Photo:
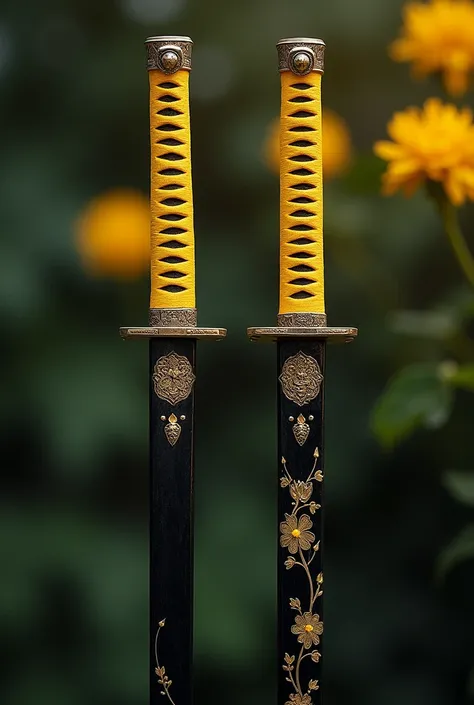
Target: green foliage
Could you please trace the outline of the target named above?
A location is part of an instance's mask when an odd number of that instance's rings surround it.
[[[453,497],[458,501],[469,506],[474,507],[474,472],[469,472],[449,471],[443,476],[445,486]]]
[[[437,561],[437,574],[440,579],[444,579],[448,573],[454,569],[458,565],[467,561],[474,560],[474,523],[465,527],[445,549],[440,554]]]
[[[469,391],[474,391],[474,363],[468,363],[470,364],[459,365],[453,373],[450,379],[451,384],[459,389],[463,389]]]
[[[416,429],[422,426],[432,429],[439,428],[448,420],[453,402],[453,391],[442,376],[439,365],[427,363],[418,363],[406,367],[396,374],[379,400],[375,408],[372,419],[372,426],[376,435],[382,444],[389,447],[402,440]]]

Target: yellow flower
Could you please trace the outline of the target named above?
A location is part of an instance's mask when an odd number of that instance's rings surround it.
[[[89,203],[76,224],[76,236],[77,246],[85,267],[91,273],[95,275],[125,279],[132,279],[138,277],[148,269],[150,258],[150,213],[148,200],[140,193],[131,189],[118,189],[101,195]]]
[[[401,189],[408,196],[415,192],[417,188],[427,180],[438,182],[442,184],[447,195],[454,205],[459,206],[467,199],[474,200],[474,126],[472,120],[472,112],[468,109],[458,110],[455,106],[443,103],[437,99],[429,99],[425,104],[423,109],[409,108],[403,112],[396,113],[388,126],[388,133],[393,141],[382,141],[375,144],[374,150],[377,155],[389,163],[383,178],[383,190],[386,195],[390,195]]]
[[[391,45],[390,54],[395,61],[404,62],[412,62],[414,74],[421,77],[434,72],[442,74],[447,91],[454,96],[465,94],[469,84],[469,74],[474,68],[474,4],[469,0],[432,0],[426,3],[414,2],[408,3],[404,10],[404,24],[400,38]]]
[[[325,109],[323,115],[323,123],[322,127],[323,137],[323,170],[325,179],[332,179],[342,174],[347,168],[351,161],[352,153],[351,137],[346,123],[338,114],[331,110]],[[264,159],[270,170],[279,175],[280,167],[280,122],[278,118],[271,123],[264,146]]]

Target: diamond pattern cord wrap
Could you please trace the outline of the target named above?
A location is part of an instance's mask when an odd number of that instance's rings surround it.
[[[195,263],[190,131],[189,90],[189,70],[181,69],[169,76],[159,69],[149,70],[150,92],[151,189],[151,309],[195,308]]]
[[[291,71],[282,71],[281,76],[280,168],[280,314],[297,313],[325,313],[323,245],[323,199],[322,128],[321,93],[322,74],[315,71],[303,76],[297,76]]]

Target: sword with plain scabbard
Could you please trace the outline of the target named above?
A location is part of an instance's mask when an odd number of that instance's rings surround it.
[[[277,591],[278,595],[278,705],[308,705],[321,702],[321,668],[323,628],[323,559],[324,396],[325,354],[327,342],[351,342],[357,334],[357,328],[327,328],[324,296],[322,120],[321,92],[325,45],[320,39],[295,38],[281,40],[277,45],[281,81],[280,156],[280,305],[277,326],[269,328],[248,328],[251,341],[277,341],[279,488],[278,508],[279,520]]]
[[[227,334],[223,328],[198,328],[195,298],[195,265],[190,133],[189,89],[192,43],[190,37],[160,36],[146,40],[150,93],[151,198],[151,295],[148,327],[120,328],[123,338],[148,338],[150,362],[149,383],[150,407],[150,704],[191,705],[193,700],[193,557],[194,549],[193,504],[194,404],[196,340],[221,340]]]

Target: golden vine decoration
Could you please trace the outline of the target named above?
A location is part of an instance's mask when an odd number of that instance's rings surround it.
[[[166,696],[171,704],[171,705],[175,705],[174,701],[169,692],[172,682],[167,675],[164,666],[160,666],[158,654],[158,649],[160,633],[166,622],[166,619],[162,619],[159,623],[155,639],[155,657],[156,665],[155,672],[158,677],[158,683],[162,686],[161,695]]]
[[[314,580],[311,574],[310,566],[320,548],[320,544],[312,531],[313,523],[309,515],[301,511],[307,508],[313,516],[322,506],[311,499],[314,489],[314,482],[323,482],[323,473],[316,469],[319,457],[319,451],[317,447],[313,453],[314,461],[311,471],[306,481],[294,480],[288,469],[286,459],[282,458],[282,464],[284,473],[280,480],[281,488],[288,488],[292,499],[292,514],[285,514],[285,521],[280,523],[280,545],[288,550],[289,555],[284,565],[287,569],[302,568],[308,580],[309,596],[306,610],[304,610],[300,598],[290,598],[289,604],[291,609],[297,612],[291,631],[297,638],[297,642],[301,645],[298,656],[285,653],[282,669],[287,673],[286,680],[291,684],[293,691],[285,705],[312,705],[311,692],[319,689],[319,681],[311,679],[305,692],[301,684],[300,670],[304,659],[309,657],[315,663],[320,662],[321,654],[315,647],[319,645],[323,629],[323,623],[315,610],[316,601],[322,596],[323,572],[319,573]]]

